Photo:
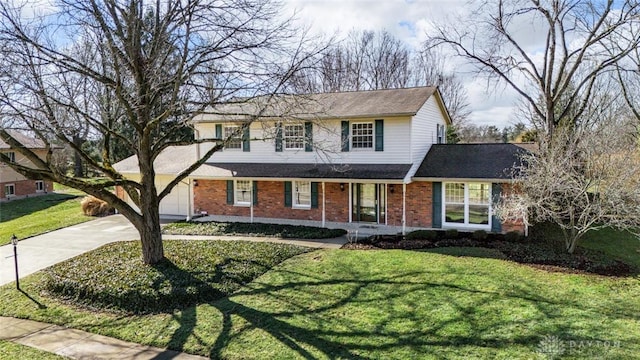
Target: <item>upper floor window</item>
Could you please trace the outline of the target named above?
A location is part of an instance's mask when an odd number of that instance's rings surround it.
[[[290,125],[284,125],[284,131],[283,136],[284,148],[288,150],[292,150],[303,149],[304,147],[305,130],[303,124],[292,124]]]
[[[369,149],[373,148],[374,144],[374,128],[372,122],[359,122],[351,124],[351,144],[353,149]]]
[[[10,159],[8,160],[12,163],[15,163],[15,158],[16,160],[15,153],[16,152],[7,152],[3,154],[5,155]]]
[[[239,126],[235,125],[224,125],[224,135],[225,139],[231,138],[225,147],[227,149],[242,149],[242,140],[239,128]]]
[[[445,223],[472,225],[488,225],[490,216],[490,207],[491,183],[459,183],[445,183],[444,200],[444,213]]]
[[[293,207],[306,208],[311,208],[311,181],[294,181],[293,184]]]
[[[444,125],[438,124],[437,125],[437,144],[444,144],[445,142],[445,138],[446,128]]]

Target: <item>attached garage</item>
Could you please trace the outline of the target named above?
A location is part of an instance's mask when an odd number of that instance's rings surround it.
[[[161,201],[159,209],[160,215],[189,216],[189,208],[191,203],[190,194],[190,187],[188,184],[188,180],[183,180]],[[172,180],[172,176],[162,175],[157,175],[156,182],[156,187],[158,192],[161,192],[168,184]],[[123,194],[126,198],[128,204],[137,209],[137,207],[129,197],[123,191]],[[135,175],[133,176],[128,176],[128,178],[138,181],[140,176]]]
[[[155,167],[156,177],[156,187],[159,193],[174,179],[176,175],[188,168],[196,160],[197,149],[195,145],[183,146],[173,147],[162,152],[156,159]],[[159,209],[160,215],[173,215],[186,217],[190,216],[190,209],[192,202],[192,196],[189,183],[190,179],[185,179],[172,189],[171,193],[161,201]],[[129,179],[136,181],[140,181],[140,175],[137,158],[134,155],[115,164],[114,168]],[[119,196],[126,198],[127,202],[135,208],[135,206],[130,199],[124,192],[120,192]]]
[[[188,184],[184,180],[180,183],[175,187],[174,187],[170,194],[168,195],[161,201],[159,210],[161,215],[180,215],[185,217],[189,215],[190,193]],[[170,180],[159,176],[157,183],[157,188],[159,192],[166,187]]]

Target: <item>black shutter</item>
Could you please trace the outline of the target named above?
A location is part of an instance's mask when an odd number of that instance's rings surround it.
[[[242,146],[243,152],[249,152],[250,150],[250,133],[249,124],[248,124],[244,127],[242,137]]]
[[[275,144],[275,151],[278,152],[283,152],[282,139],[283,134],[282,133],[282,123],[277,123],[276,125]]]
[[[442,228],[442,182],[433,182],[432,184],[433,188],[432,193],[432,228]]]
[[[234,204],[234,181],[232,180],[227,180],[227,204],[231,204],[230,205]]]
[[[341,124],[341,151],[344,152],[348,152],[349,150],[349,122],[347,121],[342,121]]]
[[[304,126],[305,146],[305,151],[310,153],[313,149],[313,133],[312,135],[313,126],[312,122],[305,122]]]
[[[502,191],[502,184],[497,183],[493,183],[495,184],[492,184],[492,198],[493,206],[499,202],[500,200],[501,195]],[[492,220],[491,231],[494,232],[499,233],[502,231],[501,222],[500,218],[497,216],[492,214],[491,222]]]
[[[222,125],[220,124],[216,124],[215,127],[215,137],[218,139],[222,139]]]
[[[384,121],[381,119],[377,119],[379,120],[375,120],[375,151],[383,151],[384,149],[384,132],[383,127]]]
[[[290,181],[285,181],[284,184],[284,201],[285,207],[291,207],[292,205],[292,182]]]
[[[318,208],[318,183],[316,182],[311,182],[311,208]]]
[[[252,181],[252,186],[253,186],[252,190],[253,196],[253,205],[257,205],[258,203],[258,192],[257,181]]]

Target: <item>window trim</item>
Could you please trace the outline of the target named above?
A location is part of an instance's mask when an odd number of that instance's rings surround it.
[[[351,151],[374,151],[376,147],[375,130],[375,126],[374,121],[349,121],[349,143]],[[355,137],[354,132],[354,127],[361,124],[366,124],[370,126],[371,130],[371,135],[356,135],[359,136],[369,136],[371,139],[371,147],[354,147],[354,143],[353,141]]]
[[[461,228],[478,229],[490,231],[492,227],[493,204],[492,203],[492,183],[488,182],[468,181],[449,181],[447,182],[442,182],[442,207],[441,211],[442,225],[443,228]],[[469,205],[480,205],[484,206],[484,204],[471,203],[469,193],[469,184],[482,184],[488,186],[488,202],[486,205],[488,209],[487,224],[475,224],[469,222]],[[464,212],[464,222],[460,223],[456,222],[447,222],[446,212],[447,204],[462,204],[458,202],[447,202],[447,184],[464,184],[464,190],[463,204]]]
[[[297,209],[311,209],[312,201],[312,188],[311,181],[299,180],[293,180],[292,183],[291,195],[292,197],[292,208]],[[299,204],[297,195],[302,192],[298,191],[298,183],[306,183],[308,186],[308,197],[309,201],[308,205],[304,204]]]
[[[15,184],[11,183],[12,184],[5,184],[4,192],[5,198],[14,197],[16,196],[15,191]],[[7,190],[8,188],[12,188],[12,191],[10,195]]]
[[[305,127],[304,123],[296,123],[294,124],[283,124],[282,129],[282,149],[286,151],[305,151],[306,140],[305,131]],[[287,127],[294,127],[300,127],[301,135],[297,136],[287,136]],[[293,139],[295,144],[295,139],[300,139],[300,147],[287,147],[287,139]]]
[[[229,143],[224,148],[225,150],[238,151],[242,151],[243,147],[242,142],[243,142],[242,135],[240,132],[240,126],[235,124],[222,124],[222,134],[225,139],[232,134],[236,134],[231,137]],[[235,129],[227,136],[227,129],[231,129],[231,128]],[[234,144],[234,147],[229,147],[230,144]],[[237,141],[237,147],[235,146]]]
[[[12,163],[16,163],[16,155],[14,151],[10,151],[6,152],[3,152],[3,154],[7,156],[9,158],[9,162]],[[1,165],[6,166],[7,164],[3,162]]]
[[[236,206],[250,207],[252,205],[253,195],[253,181],[251,180],[234,180],[234,185],[233,194],[234,200],[233,205]],[[245,202],[246,201],[239,201],[237,196],[239,190],[238,182],[247,182],[249,185],[249,201]]]
[[[43,180],[36,180],[35,183],[35,189],[36,193],[41,193],[45,192],[45,184]],[[39,186],[40,184],[40,190],[39,188],[38,184]]]

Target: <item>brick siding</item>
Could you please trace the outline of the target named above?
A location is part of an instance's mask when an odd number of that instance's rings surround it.
[[[35,180],[22,180],[18,181],[5,182],[0,183],[0,198],[6,198],[5,189],[5,185],[13,184],[15,187],[15,191],[14,195],[17,197],[24,197],[30,195],[41,194],[47,192],[51,192],[53,189],[53,183],[50,181],[44,181],[44,192],[36,192]]]

